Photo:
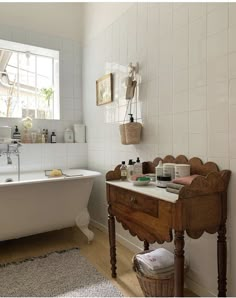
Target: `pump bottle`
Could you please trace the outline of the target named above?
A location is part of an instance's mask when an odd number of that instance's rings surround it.
[[[127,114],[130,115],[130,122],[134,122],[133,114],[129,113],[131,114]]]
[[[19,131],[18,126],[15,126],[15,130],[13,134],[13,139],[18,140],[20,141],[21,137],[21,135]]]
[[[130,179],[131,179],[131,178],[134,173],[134,168],[133,161],[134,160],[130,159],[127,167],[127,178]]]
[[[138,156],[136,162],[134,165],[134,174],[137,175],[142,175],[143,173],[142,166],[142,162],[141,164],[140,160]]]

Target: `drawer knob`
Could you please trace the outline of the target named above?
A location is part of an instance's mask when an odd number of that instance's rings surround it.
[[[136,201],[137,201],[135,197],[131,197],[130,200],[131,203],[136,203]]]

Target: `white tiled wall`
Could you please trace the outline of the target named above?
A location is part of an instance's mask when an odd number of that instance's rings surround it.
[[[88,162],[87,157],[88,147],[86,143],[63,143],[59,144],[57,143],[55,144],[22,144],[22,147],[20,147],[20,167],[21,171],[43,171],[49,169],[58,168],[62,169],[73,168],[81,168],[86,169]],[[13,172],[17,170],[17,157],[11,153],[12,165],[7,165],[7,160],[6,155],[0,156],[0,173]],[[7,145],[0,145],[0,151],[5,148],[3,147]]]
[[[236,248],[236,223],[235,216],[236,202],[233,195],[236,190],[236,139],[235,135],[236,117],[236,25],[235,17],[236,3],[137,3],[87,45],[83,51],[83,85],[84,117],[88,133],[88,155],[89,167],[100,171],[104,174],[122,161],[139,156],[142,160],[152,160],[158,156],[185,154],[188,157],[199,156],[204,161],[213,160],[222,168],[230,168],[232,172],[229,194],[228,225],[229,261],[228,294],[236,296],[236,265],[234,252]],[[139,119],[143,124],[142,142],[138,145],[121,145],[119,134],[119,121],[122,122],[125,106],[123,80],[128,62],[139,62],[142,81],[140,85],[138,105],[141,110]],[[205,295],[217,293],[216,276],[216,236],[206,235],[201,240],[188,240],[186,249],[188,253],[191,271],[189,275],[194,282],[206,290]],[[115,95],[113,103],[102,106],[96,106],[95,80],[109,71],[114,74]],[[91,212],[94,220],[106,225],[106,206],[104,177],[97,182],[90,204]],[[125,237],[129,236],[119,227],[118,232]],[[128,241],[134,241],[131,236]]]
[[[11,41],[57,50],[59,51],[60,71],[60,113],[61,115],[60,120],[33,120],[33,130],[39,129],[48,128],[50,132],[55,129],[57,136],[57,142],[63,142],[63,133],[65,128],[70,127],[75,123],[80,123],[83,121],[81,92],[81,48],[79,42],[69,39],[62,38],[59,36],[54,36],[43,33],[34,32],[29,30],[25,30],[19,27],[9,26],[9,24],[2,24],[0,20],[0,39],[3,39]],[[0,118],[0,125],[8,125],[13,127],[18,124],[20,129],[21,127],[20,119],[13,118],[11,119]]]

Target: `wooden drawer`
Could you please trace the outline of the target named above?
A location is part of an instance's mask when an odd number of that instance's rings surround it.
[[[141,212],[145,213],[158,217],[158,200],[154,198],[148,197],[142,194],[127,190],[114,186],[110,186],[109,196],[108,200],[109,200],[111,204],[115,204],[123,205],[129,207],[133,210],[141,211]]]

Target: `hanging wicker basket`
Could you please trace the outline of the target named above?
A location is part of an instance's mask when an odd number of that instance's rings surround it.
[[[126,145],[133,144],[139,144],[141,139],[141,136],[142,124],[138,122],[131,122],[129,123],[121,124],[119,128],[120,128],[121,143]]]

